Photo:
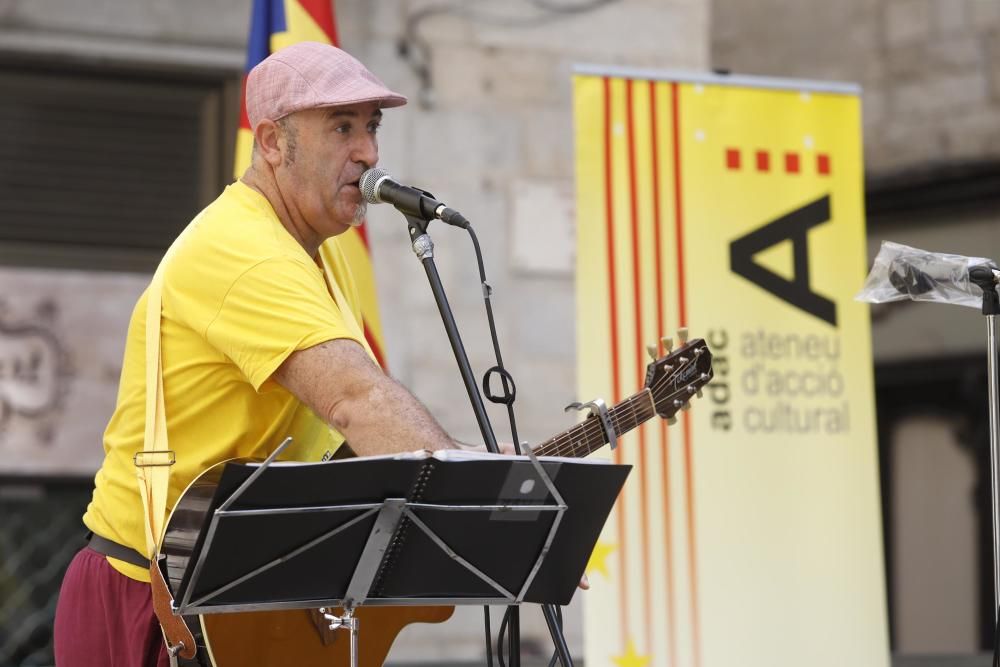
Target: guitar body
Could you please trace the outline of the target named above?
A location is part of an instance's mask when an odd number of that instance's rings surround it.
[[[196,659],[178,663],[190,667],[332,667],[350,665],[349,635],[346,630],[330,631],[316,609],[286,610],[208,614],[185,618],[198,646]],[[188,562],[200,528],[205,518],[226,461],[208,469],[192,482],[182,494],[168,519],[160,554],[166,557],[167,579],[172,590],[176,590]],[[454,611],[454,606],[400,606],[396,607],[360,607],[355,612],[358,622],[359,667],[381,667],[395,639],[404,627],[412,623],[440,623],[450,618]]]
[[[319,629],[310,610],[282,610],[273,611],[202,615],[201,620],[212,667],[319,667],[348,666],[350,662],[349,636],[346,630]],[[445,621],[453,614],[454,607],[360,607],[355,614],[359,623],[359,665],[365,667],[381,667],[396,637],[407,625],[418,622],[437,623]]]

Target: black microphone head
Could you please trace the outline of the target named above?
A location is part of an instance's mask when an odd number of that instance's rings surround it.
[[[911,258],[901,256],[890,261],[888,280],[900,293],[915,296],[927,293],[935,288],[936,282],[930,275],[916,266],[916,262],[922,262],[926,267],[931,259],[930,256]]]
[[[368,203],[377,204],[383,201],[379,195],[379,185],[386,179],[392,178],[386,170],[379,168],[371,168],[364,172],[359,180],[359,188],[364,198]]]

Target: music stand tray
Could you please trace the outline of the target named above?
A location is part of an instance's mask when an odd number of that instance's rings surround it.
[[[313,463],[274,463],[275,454],[262,464],[226,463],[190,556],[174,559],[165,550],[166,576],[173,593],[175,614],[195,614],[282,609],[343,607],[343,617],[326,616],[332,626],[351,630],[352,664],[357,660],[355,608],[362,605],[466,605],[540,603],[567,604],[571,599],[602,528],[631,468],[594,459],[512,456],[447,450]]]

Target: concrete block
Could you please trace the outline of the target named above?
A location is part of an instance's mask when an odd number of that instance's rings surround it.
[[[863,89],[862,98],[862,108],[863,122],[865,130],[865,136],[870,136],[881,124],[887,120],[887,95],[884,90],[877,88],[871,88],[867,87]]]
[[[935,33],[944,36],[965,31],[968,26],[968,0],[936,0],[933,5]]]
[[[133,3],[119,0],[95,0],[82,3],[65,2],[60,0],[21,0],[8,7],[6,24],[46,31],[60,31],[70,34],[139,37],[154,41],[178,41],[190,44],[208,44],[216,46],[245,44],[249,21],[249,1],[234,8],[233,3],[225,0],[179,0],[175,2],[160,0],[137,0]]]
[[[984,31],[1000,26],[1000,4],[994,0],[967,0],[971,24],[975,30]]]
[[[885,124],[874,132],[865,135],[865,158],[868,169],[874,173],[899,170],[914,167],[931,162],[939,162],[948,154],[943,132],[938,119],[906,122],[901,119],[899,121]]]
[[[477,44],[518,49],[541,49],[576,57],[589,62],[622,63],[647,65],[655,61],[661,66],[706,66],[708,62],[707,36],[708,30],[708,3],[670,3],[657,4],[616,3],[587,12],[539,21],[532,26],[514,28],[495,24],[475,23]],[[622,48],[622,36],[628,36],[628,49]]]
[[[430,62],[431,83],[435,108],[444,109],[459,107],[465,109],[488,109],[494,102],[491,89],[487,86],[486,61],[487,57],[483,49],[459,44],[435,44]]]
[[[366,33],[372,38],[382,41],[393,42],[404,33],[406,18],[408,11],[408,3],[402,3],[397,0],[367,0],[363,2],[341,2],[336,5],[338,18],[344,10],[346,5],[353,5],[364,6],[367,17]]]
[[[540,50],[502,49],[487,48],[483,60],[484,69],[482,83],[482,91],[503,108],[518,108],[556,105],[562,98],[554,80],[556,62],[551,53]]]
[[[574,175],[574,159],[572,113],[568,102],[555,109],[534,110],[525,110],[519,113],[523,130],[522,137],[522,174],[531,177],[572,179]]]
[[[885,52],[886,74],[892,79],[903,79],[907,81],[917,81],[931,77],[952,73],[960,74],[981,68],[983,63],[983,52],[981,37],[967,33],[959,35],[930,40],[925,43],[915,43],[889,49]]]
[[[933,17],[930,0],[889,0],[885,6],[885,37],[889,48],[927,39],[931,32]]]
[[[963,114],[952,114],[942,119],[942,127],[944,135],[944,144],[947,157],[956,161],[971,160],[989,157],[1000,153],[1000,107]]]
[[[520,179],[511,182],[510,195],[512,203],[512,237],[510,261],[512,271],[522,273],[561,276],[571,278],[576,254],[575,249],[574,191],[571,180]]]
[[[562,363],[572,366],[575,362],[575,290],[573,277],[543,276],[518,276],[513,283],[514,294],[518,297],[503,302],[503,313],[511,324],[511,344],[528,352],[532,358],[549,360],[554,363]]]
[[[988,97],[988,88],[985,74],[980,71],[973,71],[965,74],[939,75],[916,82],[899,84],[891,90],[891,110],[895,120],[905,122],[912,118],[934,116],[939,116],[957,109],[963,109],[982,104]]]
[[[985,67],[988,74],[992,103],[1000,103],[1000,38],[1000,29],[987,34],[984,40]]]
[[[427,112],[415,109],[409,112],[414,130],[410,138],[409,162],[406,166],[408,173],[450,173],[452,182],[463,187],[481,187],[486,180],[502,181],[517,173],[520,164],[521,128],[516,118],[508,114],[489,111],[473,112],[462,109],[440,109]]]

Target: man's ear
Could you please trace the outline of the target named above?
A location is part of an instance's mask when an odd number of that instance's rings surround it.
[[[254,135],[258,150],[267,163],[274,168],[280,166],[283,160],[282,151],[282,147],[279,142],[281,133],[279,128],[275,122],[268,119],[264,119],[258,123]]]

